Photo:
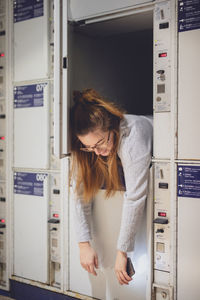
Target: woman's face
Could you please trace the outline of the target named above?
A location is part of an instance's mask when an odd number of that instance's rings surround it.
[[[96,155],[108,156],[110,153],[113,146],[113,132],[109,131],[105,132],[101,131],[103,130],[97,129],[96,130],[88,133],[89,134],[83,135],[79,135],[77,136],[83,145],[83,147],[79,149],[87,152],[91,152],[93,151],[97,154]]]

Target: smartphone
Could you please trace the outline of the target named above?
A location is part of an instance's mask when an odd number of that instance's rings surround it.
[[[127,259],[127,265],[126,270],[128,275],[131,277],[135,274],[135,271],[131,260],[129,256]]]

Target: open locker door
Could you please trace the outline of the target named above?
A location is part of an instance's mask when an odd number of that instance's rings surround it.
[[[58,157],[62,158],[64,155],[68,154],[69,149],[68,136],[68,123],[69,117],[68,110],[68,87],[67,89],[68,75],[67,63],[68,57],[68,45],[67,6],[67,0],[55,0],[54,5],[54,154]]]
[[[69,15],[69,19],[72,20],[78,21],[79,20],[89,19],[98,16],[107,15],[117,11],[121,11],[121,12],[131,8],[140,5],[144,5],[154,1],[152,0],[108,0],[110,1],[104,0],[70,0],[69,2],[70,6]]]

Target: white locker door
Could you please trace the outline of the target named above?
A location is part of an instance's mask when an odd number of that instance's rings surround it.
[[[27,168],[48,168],[49,164],[49,95],[49,84],[46,82],[41,82],[41,83],[18,86],[14,86],[14,167]]]
[[[49,38],[48,25],[49,22],[48,17],[48,0],[44,0],[42,1],[34,1],[38,3],[30,3],[27,1],[19,2],[21,1],[14,1],[14,81],[35,80],[41,78],[48,78],[49,69],[48,38]]]
[[[179,70],[178,91],[179,95],[178,100],[178,159],[200,159],[200,141],[199,136],[200,120],[199,116],[200,108],[199,93],[200,95],[200,79],[199,75],[200,63],[199,55],[200,51],[200,29],[179,33]]]
[[[104,0],[70,0],[69,3],[69,18],[72,20],[79,20],[88,18],[113,12],[114,11],[121,10],[133,6],[137,5],[141,5],[145,3],[152,2],[152,0],[108,0],[110,1]]]
[[[28,279],[45,283],[48,283],[48,195],[48,187],[49,183],[48,174],[23,172],[14,172],[14,227],[15,231],[14,238],[14,275]]]
[[[200,249],[199,221],[200,203],[200,191],[199,187],[200,177],[200,165],[196,166],[192,165],[179,165],[178,168],[178,260],[177,279],[178,277],[177,286],[177,291],[178,295],[177,300],[195,300],[199,299],[200,291],[200,286],[199,282],[200,274],[200,261],[199,257]]]
[[[67,0],[55,0],[54,3],[54,153],[57,157],[61,157],[69,152],[69,143],[68,138],[69,132],[68,128],[69,116],[69,103],[68,80],[68,13]]]

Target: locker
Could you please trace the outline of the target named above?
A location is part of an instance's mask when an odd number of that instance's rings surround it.
[[[198,129],[200,124],[199,121],[199,111],[200,107],[199,100],[199,76],[198,72],[200,65],[199,59],[198,59],[200,48],[200,29],[196,29],[198,30],[187,31],[179,33],[179,49],[180,47],[179,56],[179,80],[178,89],[179,93],[178,102],[178,158],[192,160],[190,159],[200,160],[199,143],[199,139],[197,138],[199,134]]]
[[[24,168],[48,168],[49,164],[49,155],[50,151],[49,146],[49,100],[50,96],[49,91],[49,86],[48,82],[39,82],[35,83],[31,83],[22,85],[16,85],[14,88],[14,120],[15,124],[14,129],[14,166]]]
[[[14,241],[14,275],[25,278],[34,280],[48,284],[49,280],[48,275],[48,257],[49,253],[48,246],[48,211],[49,183],[48,174],[41,173],[21,172],[14,172],[14,226],[15,230]]]
[[[14,81],[34,80],[48,77],[49,73],[49,45],[48,41],[49,37],[48,19],[49,9],[47,0],[39,2],[40,7],[34,9],[34,5],[29,5],[29,3],[21,3],[16,1],[13,8],[14,12],[14,38],[14,67]]]
[[[110,20],[77,26],[69,25],[68,38],[68,63],[70,96],[73,90],[80,90],[91,87],[97,90],[102,95],[124,107],[129,114],[135,114],[152,115],[153,109],[153,11],[150,9],[141,13],[137,13],[121,18],[115,18]],[[129,253],[134,262],[137,273],[129,286],[120,286],[115,276],[113,267],[116,250],[116,242],[118,234],[123,200],[123,194],[117,193],[113,198],[105,199],[104,191],[99,191],[94,203],[94,217],[93,221],[94,225],[99,232],[100,237],[93,241],[101,260],[97,278],[92,275],[89,275],[80,267],[78,247],[75,233],[73,229],[73,223],[75,220],[70,219],[70,290],[89,296],[101,299],[132,299],[133,295],[135,299],[151,299],[150,255],[147,251],[146,230],[146,220],[143,215],[142,224],[136,239],[136,247],[134,253]],[[82,282],[77,282],[77,273],[82,278]],[[112,214],[112,207],[115,206],[115,215]],[[70,199],[72,207],[73,197]],[[113,221],[115,230],[113,233]],[[100,216],[104,216],[103,220]],[[72,217],[72,210],[70,214]]]
[[[178,204],[178,252],[177,269],[178,267],[177,276],[178,300],[185,300],[189,298],[192,300],[198,299],[200,291],[199,283],[198,279],[200,275],[199,272],[200,269],[198,255],[199,257],[200,244],[200,240],[198,232],[198,225],[200,205],[199,180],[200,178],[200,166],[196,164],[177,164],[177,178],[178,184],[177,188]]]

